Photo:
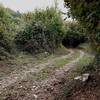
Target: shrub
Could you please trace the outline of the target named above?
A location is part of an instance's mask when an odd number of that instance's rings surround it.
[[[26,26],[25,30],[24,31],[20,31],[16,36],[15,38],[15,42],[17,46],[19,49],[27,51],[31,53],[35,52],[35,54],[38,50],[38,48],[40,52],[43,48],[42,44],[43,46],[44,42],[45,37],[43,40],[44,32],[44,28],[41,23],[37,22],[39,23],[34,22],[30,25]]]
[[[17,46],[18,49],[30,52],[31,53],[38,53],[46,51],[49,52],[53,52],[55,48],[59,47],[62,41],[64,31],[63,33],[63,22],[60,14],[59,11],[58,11],[53,8],[48,8],[45,10],[36,10],[33,14],[33,16],[31,20],[30,18],[31,22],[28,24],[27,24],[24,30],[19,32],[16,36],[15,38],[15,42]],[[31,15],[32,17],[32,14]]]
[[[5,34],[0,33],[0,47],[6,48],[4,49],[9,52],[10,52],[10,48],[11,50],[9,43],[8,45],[8,41],[7,38],[3,35]]]
[[[17,26],[19,21],[17,19],[13,14],[15,14],[17,13],[7,8],[4,8],[1,4],[0,6],[0,57],[5,56],[4,58],[6,58],[6,55],[7,57],[10,52],[11,54],[12,49],[14,44],[13,43],[14,36],[16,33],[17,28],[15,27]]]
[[[76,23],[72,22],[74,23],[67,24],[66,33],[65,31],[65,36],[62,42],[64,46],[69,47],[77,47],[80,43],[84,43],[87,39],[86,35],[85,37],[84,29],[81,28],[83,27],[81,27]]]

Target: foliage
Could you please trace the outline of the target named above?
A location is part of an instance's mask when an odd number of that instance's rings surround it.
[[[35,10],[35,12],[31,14],[27,14],[27,17],[24,18],[29,18],[26,20],[30,23],[28,24],[26,24],[26,26],[24,30],[19,32],[16,36],[15,38],[15,42],[17,46],[19,49],[27,51],[31,53],[37,53],[45,51],[49,52],[53,52],[55,48],[59,47],[61,43],[63,36],[63,22],[60,14],[59,11],[58,11],[53,8],[48,8],[45,10]]]
[[[71,23],[67,23],[65,26],[65,28],[66,32],[64,33],[66,33],[64,38],[63,41],[63,45],[67,46],[68,47],[77,47],[80,43],[84,43],[87,39],[87,37],[85,35],[85,31],[83,30],[86,30],[82,27],[76,22],[69,22]]]
[[[92,47],[91,48],[91,43],[87,42],[85,43],[83,43],[78,46],[78,48],[83,50],[91,54],[94,54]]]
[[[100,20],[99,22],[100,18],[100,6],[99,8],[100,4],[100,1],[98,0],[79,0],[81,1],[77,0],[64,0],[66,5],[69,9],[69,15],[70,15],[74,18],[78,20],[85,28],[86,26],[87,32],[93,44],[94,46],[95,44],[95,50],[98,52],[100,52],[100,42],[99,40],[100,36],[99,31],[100,33]]]
[[[7,53],[2,51],[9,51],[10,53],[10,47],[8,43],[8,39],[5,35],[5,33],[4,35],[6,27],[5,24],[6,26],[5,21],[7,18],[7,13],[6,13],[4,8],[1,6],[0,7],[0,58],[1,60],[1,56],[7,55],[5,54]]]
[[[15,15],[17,15],[17,13],[8,8],[4,8],[1,4],[0,7],[0,57],[5,56],[5,57],[9,55],[7,54],[12,52],[13,44],[14,46],[13,41],[14,37],[17,31],[17,26],[18,26],[20,21],[19,20]]]
[[[94,59],[94,57],[89,55],[85,55],[84,57],[83,55],[83,59],[82,57],[77,64],[76,69],[77,72],[82,74],[83,73],[90,72],[88,71],[93,71],[95,69],[92,67],[92,63]]]
[[[96,64],[93,64],[94,66],[100,68],[100,63],[99,65],[100,61],[100,6],[99,8],[100,4],[100,0],[64,0],[65,1],[65,5],[66,5],[68,9],[69,7],[69,15],[70,15],[74,18],[78,20],[86,29],[87,30],[87,34],[89,35],[91,42],[93,46],[92,46],[97,53],[94,63]]]

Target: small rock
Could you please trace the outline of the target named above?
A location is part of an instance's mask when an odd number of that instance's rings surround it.
[[[33,86],[33,88],[36,88],[36,86]]]
[[[90,74],[88,73],[84,73],[86,74],[82,74],[82,76],[78,76],[74,78],[75,80],[79,80],[83,82],[86,82],[89,78]]]
[[[82,78],[82,76],[78,76],[73,79],[77,80],[81,80]]]
[[[82,80],[83,82],[87,81],[89,78],[90,74],[89,73],[85,73],[84,75],[83,73]]]
[[[33,87],[31,90],[34,91]]]
[[[18,79],[18,77],[15,77],[15,79]]]
[[[20,86],[21,89],[23,86]]]
[[[34,98],[37,99],[38,97],[38,96],[34,94]]]
[[[50,54],[48,52],[44,52],[44,53],[46,57]]]

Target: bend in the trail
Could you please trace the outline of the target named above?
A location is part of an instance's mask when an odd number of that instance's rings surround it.
[[[77,58],[71,61],[67,64],[64,66],[62,67],[64,68],[57,69],[55,70],[55,74],[51,77],[48,79],[41,82],[43,84],[44,84],[48,83],[49,80],[49,83],[52,82],[52,80],[54,80],[58,79],[62,77],[63,78],[64,73],[65,73],[75,66],[75,62],[76,63],[86,54],[84,52],[80,50],[79,53],[80,51],[80,56]]]
[[[62,86],[63,86],[62,83],[62,79],[64,79],[66,74],[67,74],[67,70],[68,71],[74,67],[75,67],[75,65],[85,54],[84,52],[80,50],[79,53],[80,51],[80,55],[79,57],[74,59],[74,60],[71,61],[63,67],[59,69],[54,70],[54,74],[48,78],[44,80],[43,80],[40,82],[36,82],[32,83],[32,87],[30,87],[32,90],[32,92],[28,95],[25,96],[25,100],[27,100],[28,96],[30,98],[35,98],[33,97],[37,96],[38,100],[63,100],[61,96],[61,99],[57,99],[56,96],[60,97],[59,96],[61,92],[59,88]]]
[[[27,76],[27,74],[29,74],[29,73],[35,73],[36,74],[39,73],[43,69],[47,67],[47,65],[51,64],[52,62],[54,62],[55,60],[59,60],[64,58],[67,58],[70,57],[74,53],[74,51],[70,49],[69,51],[71,52],[68,55],[65,55],[60,57],[58,57],[51,60],[48,60],[48,62],[47,63],[39,64],[39,65],[34,66],[34,68],[29,68],[27,67],[27,70],[24,70],[20,72],[14,73],[13,71],[12,74],[9,75],[10,76],[5,77],[0,81],[0,92],[4,88],[8,87],[9,86],[14,83],[25,78]],[[14,73],[14,74],[13,73]]]

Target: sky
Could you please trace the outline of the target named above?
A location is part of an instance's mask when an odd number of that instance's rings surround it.
[[[46,8],[48,6],[52,6],[53,5],[54,7],[54,0],[0,0],[0,3],[4,5],[6,7],[10,8],[15,11],[25,12],[32,11],[37,8]],[[65,12],[67,10],[64,8],[64,4],[63,0],[58,0],[58,8],[61,10]]]

